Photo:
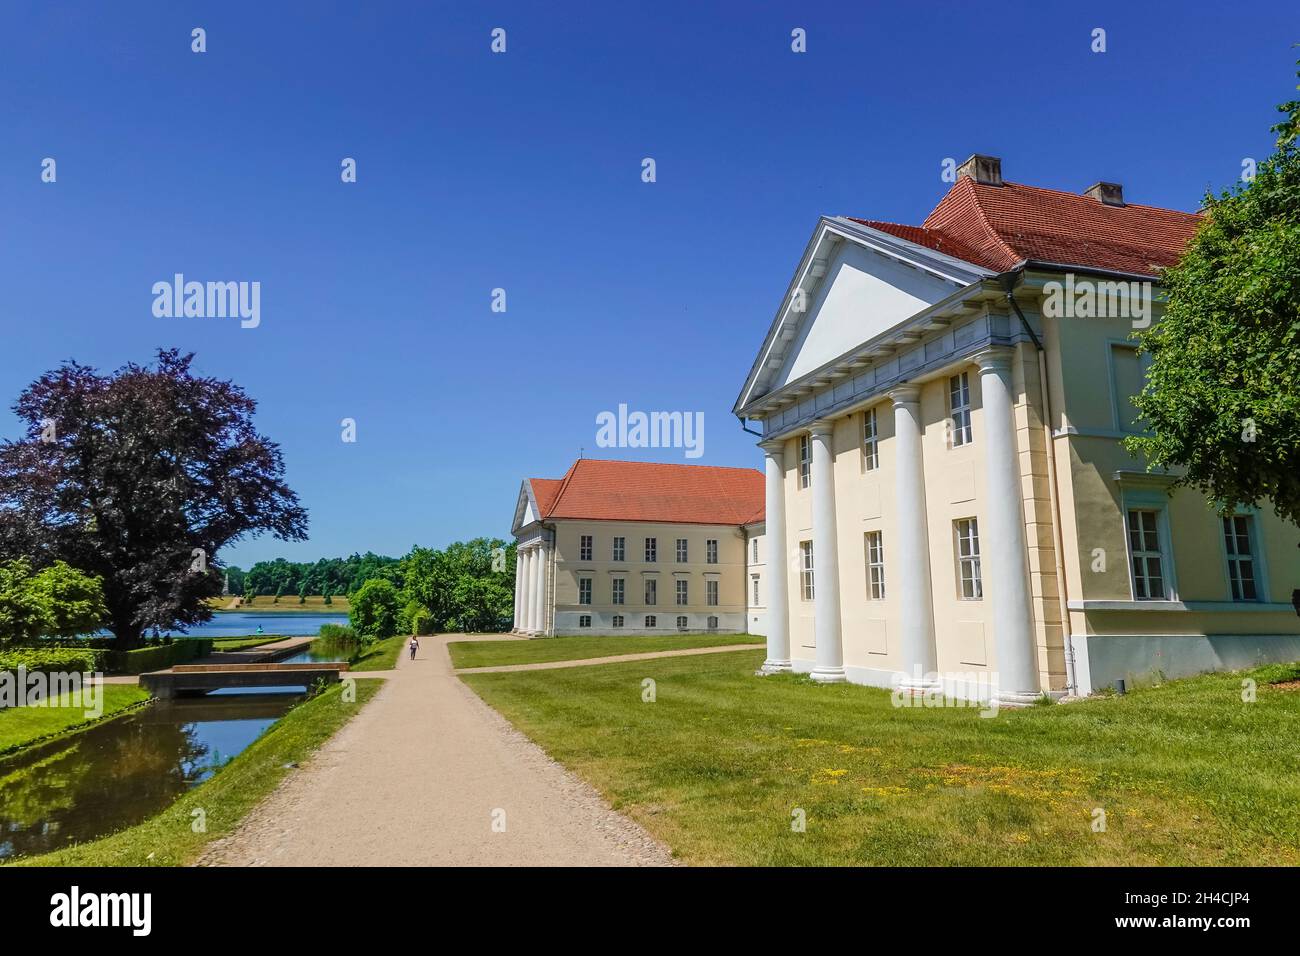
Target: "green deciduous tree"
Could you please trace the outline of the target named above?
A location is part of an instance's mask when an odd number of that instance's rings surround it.
[[[0,642],[26,642],[42,637],[69,637],[94,632],[102,626],[108,616],[101,581],[59,561],[35,573],[27,559],[17,559],[0,566]]]
[[[1288,118],[1273,128],[1278,134],[1276,152],[1257,165],[1253,180],[1206,199],[1206,218],[1178,265],[1162,274],[1169,301],[1162,320],[1138,335],[1142,349],[1151,356],[1147,385],[1136,401],[1150,433],[1125,440],[1131,451],[1146,456],[1150,469],[1172,469],[1179,484],[1199,489],[1221,508],[1258,504],[1267,498],[1282,518],[1300,525],[1300,148],[1300,103],[1299,99],[1278,107]]]
[[[351,596],[349,616],[351,625],[363,635],[384,638],[398,634],[400,601],[397,588],[388,579],[376,578],[367,581]]]

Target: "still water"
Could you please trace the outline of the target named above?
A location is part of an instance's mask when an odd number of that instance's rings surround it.
[[[140,822],[163,810],[190,788],[202,782],[248,746],[302,695],[298,690],[273,693],[216,692],[201,698],[159,701],[137,711],[0,760],[0,860],[19,854],[36,854],[95,838]]]
[[[232,611],[216,613],[211,621],[188,628],[184,635],[177,633],[172,636],[221,638],[255,635],[260,625],[264,634],[292,636],[315,635],[325,623],[344,625],[348,624],[348,615],[342,614],[299,612],[275,612],[265,613]]]

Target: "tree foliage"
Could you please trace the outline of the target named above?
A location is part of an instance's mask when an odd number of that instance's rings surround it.
[[[28,643],[38,638],[69,637],[91,633],[99,629],[108,617],[101,582],[60,561],[34,573],[30,561],[20,558],[0,565],[0,643]]]
[[[153,366],[127,365],[108,375],[72,361],[41,376],[21,393],[13,409],[25,426],[25,437],[0,444],[0,558],[25,557],[39,568],[60,559],[101,579],[111,628],[121,649],[137,645],[145,628],[178,629],[211,618],[206,599],[221,594],[222,574],[215,557],[220,549],[246,536],[270,532],[283,539],[305,539],[308,516],[284,481],[280,447],[255,431],[252,419],[257,404],[232,382],[192,374],[192,355],[161,349]]]
[[[398,634],[400,601],[397,589],[387,579],[377,578],[365,582],[351,598],[349,615],[351,626],[363,635],[384,638]]]
[[[1177,483],[1199,489],[1221,508],[1258,504],[1267,498],[1282,518],[1300,525],[1300,148],[1300,103],[1299,99],[1278,107],[1288,118],[1272,129],[1279,134],[1275,153],[1257,165],[1254,180],[1206,198],[1206,218],[1178,265],[1162,274],[1169,301],[1162,320],[1137,336],[1152,360],[1146,385],[1135,401],[1150,431],[1125,441],[1131,451],[1145,455],[1150,469],[1169,469],[1178,474]]]

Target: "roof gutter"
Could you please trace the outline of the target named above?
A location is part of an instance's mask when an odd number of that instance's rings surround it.
[[[1017,279],[1022,279],[1028,262],[1001,276],[1006,299],[1036,347],[1038,360],[1040,389],[1042,396],[1050,501],[1052,512],[1053,540],[1059,611],[1062,627],[1068,696],[1079,696],[1076,661],[1073,646],[1069,613],[1069,602],[1064,557],[1064,547],[1055,448],[1055,439],[1045,352],[1041,339],[1028,322],[1014,296]]]

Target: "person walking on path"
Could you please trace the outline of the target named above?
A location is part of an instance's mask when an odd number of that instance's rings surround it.
[[[418,636],[412,635],[409,643],[410,659],[414,660],[419,647]]]

